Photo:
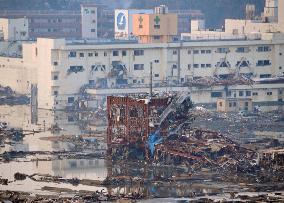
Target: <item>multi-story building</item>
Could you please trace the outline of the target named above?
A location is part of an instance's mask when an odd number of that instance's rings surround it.
[[[173,90],[180,91],[192,88],[186,83],[201,78],[208,77],[227,78],[231,76],[253,78],[257,80],[263,79],[268,81],[272,78],[284,75],[284,33],[281,29],[284,16],[284,0],[279,0],[278,11],[278,32],[259,32],[257,38],[241,37],[244,35],[236,35],[222,39],[200,38],[199,40],[191,39],[184,41],[156,43],[115,42],[70,41],[63,39],[52,39],[40,38],[35,42],[23,45],[23,58],[0,57],[0,69],[3,65],[6,70],[26,70],[29,74],[18,83],[13,80],[7,81],[11,87],[26,93],[30,92],[30,84],[37,83],[38,87],[38,99],[39,107],[51,109],[53,108],[60,109],[72,104],[86,91],[94,96],[121,93],[135,93],[147,91],[152,77],[153,85],[160,91]],[[191,89],[193,100],[197,103],[216,103],[217,98],[227,95],[234,97],[248,97],[261,104],[268,102],[275,104],[283,100],[283,83],[271,83],[266,84],[244,85],[219,86],[200,89]],[[158,25],[162,28],[160,24],[152,22],[152,26]],[[138,14],[132,18],[138,20]],[[150,22],[148,17],[145,22]],[[142,24],[142,28],[147,25]]]
[[[187,33],[191,31],[191,21],[193,20],[200,19],[204,19],[204,14],[199,10],[169,10],[169,13],[173,13],[177,14],[178,18],[178,35],[179,37],[181,33]]]
[[[7,18],[11,19],[16,18],[22,18],[27,17],[29,26],[28,35],[31,39],[35,39],[39,37],[51,37],[58,38],[77,39],[82,38],[82,17],[86,16],[78,9],[73,11],[57,10],[44,10],[40,11],[30,10],[6,10],[0,12],[0,18]],[[96,5],[97,9],[97,27],[96,29],[98,38],[113,38],[114,34],[114,30],[113,26],[114,22],[114,17],[113,10],[109,10],[106,6],[100,5]]]
[[[135,14],[153,14],[155,10],[149,9],[151,10],[138,9],[140,10],[134,9],[116,9],[115,12],[115,39],[120,39],[124,40],[131,39],[136,39],[133,35],[133,19],[132,15]],[[190,32],[190,27],[192,18],[193,19],[203,19],[204,17],[203,13],[199,10],[170,10],[169,13],[176,14],[177,14],[178,22],[178,26],[177,35],[181,35],[179,34],[184,33]]]
[[[81,22],[82,28],[81,26],[82,34],[82,38],[85,39],[96,39],[98,35],[97,34],[97,9],[96,5],[90,4],[82,4],[81,7]]]
[[[3,41],[15,41],[28,40],[29,36],[28,35],[28,20],[25,18],[14,19],[0,18],[0,32],[2,32],[3,36]]]
[[[28,44],[24,44],[23,48],[24,60],[24,64],[29,63],[29,67],[33,67],[37,72],[37,80],[39,91],[39,105],[43,108],[51,108],[56,107],[60,108],[74,102],[82,87],[87,85],[93,88],[142,87],[150,83],[150,65],[152,62],[153,78],[153,85],[158,86],[164,84],[183,84],[190,80],[205,77],[217,77],[226,78],[227,76],[236,74],[241,75],[252,76],[255,78],[269,78],[277,76],[283,73],[284,61],[282,55],[284,52],[284,38],[282,33],[278,33],[270,34],[268,33],[263,35],[261,40],[241,40],[219,41],[198,41],[169,43],[149,44],[127,43],[105,43],[101,44],[97,43],[71,43],[62,39],[38,39],[36,43]]]
[[[151,14],[133,14],[133,35],[137,37],[140,43],[162,43],[174,41],[174,37],[178,36],[177,35],[177,14],[174,14],[168,13],[168,8],[163,5],[155,8],[155,13]]]
[[[153,10],[133,9],[116,9],[115,12],[115,39],[120,39],[124,40],[133,39],[133,16],[131,15],[136,14],[152,14],[153,12]]]

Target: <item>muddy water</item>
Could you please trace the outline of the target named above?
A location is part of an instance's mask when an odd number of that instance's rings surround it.
[[[23,181],[14,181],[14,174],[18,172],[30,175],[37,173],[40,174],[48,174],[54,176],[59,176],[68,179],[76,178],[80,179],[101,180],[101,181],[105,179],[107,175],[107,170],[105,162],[103,159],[76,159],[56,160],[54,157],[46,155],[38,155],[36,156],[30,156],[6,163],[0,163],[0,177],[5,178],[12,182],[7,185],[0,185],[0,190],[9,190],[30,192],[35,193],[44,194],[48,191],[41,191],[42,187],[47,186],[52,187],[67,188],[75,191],[82,190],[94,191],[103,189],[100,187],[94,187],[81,185],[75,186],[68,184],[45,182],[35,182],[28,178]],[[17,129],[22,129],[25,134],[27,134],[22,141],[7,141],[0,149],[0,153],[11,151],[16,151],[31,152],[35,151],[46,152],[63,151],[67,152],[76,150],[75,145],[71,142],[67,142],[49,141],[42,138],[66,135],[75,136],[83,134],[83,130],[81,130],[76,120],[69,118],[72,116],[63,112],[53,112],[46,110],[40,110],[37,124],[31,124],[30,106],[0,106],[0,122],[7,122],[9,127]],[[48,130],[52,124],[57,124],[63,130],[53,133]],[[43,132],[37,133],[32,133],[33,130]],[[35,161],[37,160],[44,160],[46,161]],[[97,146],[93,148],[96,150]],[[48,158],[53,160],[46,160]]]
[[[161,197],[165,198],[170,197],[187,197],[193,194],[197,194],[204,195],[209,194],[213,195],[232,191],[245,192],[250,190],[245,184],[236,184],[222,181],[218,175],[209,173],[205,171],[195,174],[188,180],[177,182],[168,181],[167,178],[172,178],[182,174],[188,175],[188,171],[182,168],[178,169],[171,166],[146,165],[145,163],[119,163],[115,164],[103,159],[85,158],[87,159],[59,159],[55,156],[43,155],[31,155],[5,163],[0,163],[0,177],[8,179],[10,183],[7,185],[0,185],[0,190],[7,190],[29,192],[33,194],[48,194],[59,193],[59,190],[46,190],[46,186],[61,189],[66,189],[65,195],[71,195],[83,190],[93,192],[104,189],[110,191],[114,194],[127,194],[135,192],[143,193],[147,197]],[[22,141],[10,141],[5,143],[0,149],[0,154],[8,151],[41,152],[74,152],[78,149],[75,143],[68,141],[52,141],[42,138],[65,136],[77,136],[86,134],[86,131],[97,130],[97,126],[82,125],[84,117],[77,117],[69,113],[40,110],[39,111],[37,124],[31,124],[30,106],[0,106],[0,122],[7,122],[10,127],[22,129],[26,135]],[[54,182],[40,182],[34,181],[29,178],[22,181],[14,181],[14,174],[17,172],[24,173],[28,175],[37,174],[47,174],[53,176],[59,176],[66,179],[77,178],[81,180],[89,180],[102,181],[108,176],[130,176],[133,178],[144,178],[148,182],[143,184],[135,182],[122,186],[118,185],[107,188],[80,184],[76,186],[71,184]],[[102,140],[91,148],[80,148],[80,153],[87,153],[106,149],[106,145]],[[56,123],[62,130],[58,132],[52,132],[48,129]],[[33,131],[42,131],[39,133],[30,133]],[[91,122],[96,124],[96,121]]]

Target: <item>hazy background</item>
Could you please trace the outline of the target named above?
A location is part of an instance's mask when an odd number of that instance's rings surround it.
[[[264,6],[264,0],[0,0],[0,10],[18,10],[22,9],[29,10],[27,9],[34,10],[76,10],[80,9],[80,4],[85,2],[86,3],[93,3],[104,4],[108,5],[111,9],[116,8],[151,8],[157,5],[164,4],[168,6],[170,10],[179,9],[199,9],[204,13],[207,27],[219,27],[224,24],[224,18],[244,18],[246,4],[255,4],[256,6],[257,13],[259,16]]]

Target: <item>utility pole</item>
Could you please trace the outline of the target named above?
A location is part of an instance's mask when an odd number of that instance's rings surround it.
[[[153,78],[152,76],[153,74],[153,64],[154,63],[150,62],[150,100],[152,98],[153,92],[153,80],[152,82]]]

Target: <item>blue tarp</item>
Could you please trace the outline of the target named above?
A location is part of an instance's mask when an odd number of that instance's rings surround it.
[[[163,139],[163,138],[160,137],[160,133],[159,130],[154,133],[149,135],[147,143],[148,145],[149,151],[150,149],[151,156],[155,155],[154,154],[155,149],[155,145],[162,143]]]

